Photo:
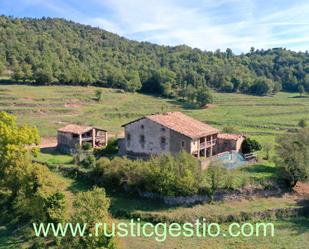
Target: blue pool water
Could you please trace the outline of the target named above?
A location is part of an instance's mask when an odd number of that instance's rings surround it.
[[[243,166],[247,163],[244,157],[239,153],[235,151],[231,151],[233,152],[227,152],[217,155],[217,157],[222,163],[225,167],[231,169]]]

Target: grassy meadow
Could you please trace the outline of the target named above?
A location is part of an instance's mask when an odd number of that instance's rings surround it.
[[[233,126],[241,132],[253,136],[261,142],[274,140],[275,135],[290,129],[295,129],[300,119],[309,119],[309,98],[299,98],[297,93],[280,93],[275,96],[262,97],[239,94],[215,93],[215,104],[205,109],[196,109],[190,105],[173,100],[160,98],[136,93],[126,93],[113,89],[103,89],[103,100],[99,103],[95,98],[95,91],[99,88],[91,87],[65,86],[37,86],[15,85],[0,85],[0,110],[7,111],[17,116],[19,123],[25,123],[37,126],[42,136],[55,136],[57,128],[72,122],[76,123],[100,126],[108,130],[115,136],[120,135],[122,131],[121,125],[139,117],[148,114],[165,111],[181,111],[193,117],[219,128],[226,126]]]

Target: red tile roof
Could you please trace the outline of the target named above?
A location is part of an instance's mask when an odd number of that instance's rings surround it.
[[[81,125],[71,124],[70,124],[66,125],[66,126],[59,129],[58,130],[58,131],[63,132],[77,134],[81,134],[89,131],[93,129],[93,127]]]
[[[232,140],[237,140],[245,136],[242,135],[240,134],[233,134],[223,133],[219,133],[217,138],[219,139]]]
[[[218,133],[220,131],[219,130],[208,125],[207,124],[192,118],[180,112],[166,112],[168,113],[150,115],[143,117],[151,120],[179,133],[191,138],[197,138],[209,135]],[[138,119],[134,121],[124,125],[122,126],[125,126],[129,124],[137,121],[141,119]]]

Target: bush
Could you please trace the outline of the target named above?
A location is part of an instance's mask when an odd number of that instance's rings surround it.
[[[289,187],[294,187],[298,181],[309,181],[309,128],[304,128],[295,133],[289,133],[279,136],[276,141],[277,142],[276,151],[278,156],[277,161],[278,166],[280,166],[283,171],[283,178]]]
[[[101,89],[97,89],[95,92],[95,97],[98,102],[101,102],[103,98],[103,91]]]
[[[246,138],[242,144],[242,153],[246,154],[251,153],[256,151],[260,151],[262,148],[262,146],[255,140],[248,138]]]
[[[253,85],[249,88],[250,93],[257,95],[267,95],[273,92],[274,87],[274,83],[270,80],[266,78],[262,77],[255,80]]]
[[[118,152],[118,140],[116,139],[110,139],[108,142],[107,146],[105,148],[98,150],[95,151],[95,154],[97,157],[110,156],[116,155]]]
[[[102,158],[97,161],[96,166],[93,170],[93,178],[96,183],[108,188],[121,190],[125,189],[134,192],[140,191],[145,192],[151,192],[167,196],[190,196],[196,194],[211,194],[219,188],[235,189],[244,186],[247,182],[247,175],[237,170],[229,170],[220,165],[212,166],[206,171],[202,173],[199,163],[196,158],[187,153],[183,152],[174,157],[170,155],[163,155],[152,158],[148,161],[137,160],[133,161],[126,158],[115,157],[114,159],[110,160],[106,158]]]
[[[238,134],[239,132],[236,127],[231,125],[226,125],[228,126],[224,126],[222,130],[222,132],[227,133],[234,133]]]
[[[299,127],[304,128],[308,126],[308,122],[304,119],[301,119],[298,124]]]
[[[115,157],[113,160],[100,159],[97,163],[93,174],[95,181],[104,184],[104,186],[122,189],[124,187],[133,191],[144,191],[153,192],[169,196],[190,195],[198,193],[201,180],[201,172],[199,162],[189,154],[182,152],[175,157],[168,155],[164,155],[152,158],[148,161],[137,160],[133,161],[126,158]]]
[[[93,168],[95,166],[96,160],[95,156],[92,154],[90,154],[86,156],[84,160],[81,161],[81,165],[85,168]]]

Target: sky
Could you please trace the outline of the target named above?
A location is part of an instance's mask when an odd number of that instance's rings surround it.
[[[309,0],[303,0],[0,0],[0,14],[9,15],[17,17],[59,17],[101,28],[133,40],[147,41],[163,45],[179,45],[184,44],[196,48],[213,51],[217,49],[225,50],[230,47],[235,53],[248,52],[251,47],[258,49],[265,49],[277,47],[283,47],[297,51],[309,51]]]

